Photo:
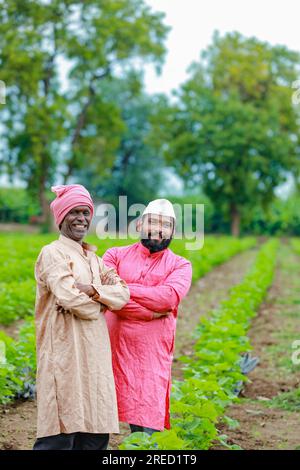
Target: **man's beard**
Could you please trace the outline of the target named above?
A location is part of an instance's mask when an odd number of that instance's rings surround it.
[[[171,242],[172,239],[164,239],[160,240],[154,239],[149,239],[142,238],[141,241],[142,245],[147,248],[149,249],[150,253],[153,253],[161,251],[167,248]]]

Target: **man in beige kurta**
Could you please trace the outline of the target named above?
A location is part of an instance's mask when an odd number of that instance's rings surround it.
[[[129,291],[126,285],[112,269],[106,268],[102,260],[95,253],[96,248],[83,242],[82,239],[88,228],[93,212],[92,202],[79,185],[57,186],[57,200],[59,210],[52,210],[61,233],[59,239],[43,247],[36,264],[35,273],[37,284],[36,311],[37,377],[37,396],[38,410],[37,439],[33,450],[46,449],[107,449],[109,433],[119,433],[117,406],[109,337],[104,314],[105,309],[120,309],[129,301]],[[116,280],[112,284],[112,276]],[[105,282],[109,278],[109,285]]]

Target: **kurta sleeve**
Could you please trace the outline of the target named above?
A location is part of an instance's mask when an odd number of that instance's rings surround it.
[[[117,310],[112,310],[114,313],[123,318],[135,320],[149,321],[153,319],[154,312],[151,310],[143,306],[131,299],[130,299],[124,307],[120,310],[116,311]],[[113,268],[116,272],[118,269],[118,261],[117,250],[113,248],[108,249],[102,258],[107,268]]]
[[[72,261],[67,258],[61,251],[56,248],[50,246],[46,246],[42,250],[38,259],[35,270],[36,281],[43,283],[46,287],[57,299],[57,304],[63,307],[65,311],[69,311],[79,318],[86,320],[97,320],[101,311],[101,306],[96,302],[91,299],[85,294],[79,291],[75,286],[75,279],[72,272]]]
[[[97,292],[93,299],[100,302],[105,305],[111,310],[119,310],[126,305],[130,297],[130,293],[126,282],[119,277],[115,269],[107,267],[99,256],[98,259],[100,272],[101,284],[93,284],[93,286]],[[110,281],[105,285],[105,279]]]
[[[144,307],[138,303],[130,299],[126,305],[120,310],[113,310],[111,311],[120,317],[133,320],[137,320],[148,321],[153,320],[153,318],[154,312]]]
[[[118,251],[115,247],[108,249],[104,254],[102,258],[103,261],[107,267],[109,267],[114,268],[117,273],[118,273],[119,262],[118,255]]]
[[[148,309],[154,310],[158,312],[163,312],[176,309],[182,299],[187,293],[190,287],[192,278],[192,270],[191,263],[185,259],[181,258],[177,265],[170,275],[165,280],[162,285],[150,286],[146,286],[136,283],[128,285],[130,291],[131,299],[132,299]]]

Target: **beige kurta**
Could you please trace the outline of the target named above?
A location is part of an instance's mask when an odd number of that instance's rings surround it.
[[[37,437],[76,432],[109,433],[119,432],[116,396],[112,367],[110,342],[104,314],[103,303],[111,309],[120,309],[128,302],[130,294],[126,284],[110,269],[106,268],[102,260],[94,253],[95,248],[86,244],[82,245],[61,235],[59,239],[44,247],[39,256],[34,270],[37,283],[36,310],[37,378],[37,394],[38,412]],[[73,286],[75,282],[94,285],[99,294],[92,299]],[[114,277],[115,285],[104,285],[107,276]],[[57,303],[68,311],[60,314],[56,308]]]

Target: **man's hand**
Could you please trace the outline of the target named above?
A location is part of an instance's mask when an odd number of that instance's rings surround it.
[[[104,274],[101,275],[101,283],[104,285],[113,285],[117,284],[118,280],[117,280],[114,272],[111,271],[113,270],[110,270]]]
[[[56,304],[56,309],[58,313],[65,314],[70,313],[68,314],[72,313],[70,311],[65,309],[61,306],[58,304]],[[107,306],[101,303],[100,304],[100,311],[101,313],[105,313],[107,310]]]
[[[70,311],[68,310],[66,310],[61,306],[57,304],[56,305],[56,309],[58,313],[63,313],[61,314],[70,313]]]
[[[169,311],[165,312],[154,312],[153,317],[153,319],[155,319],[168,316],[172,313],[172,311]]]
[[[90,297],[92,297],[97,293],[93,286],[90,285],[77,282],[76,281],[75,286],[76,288]]]

